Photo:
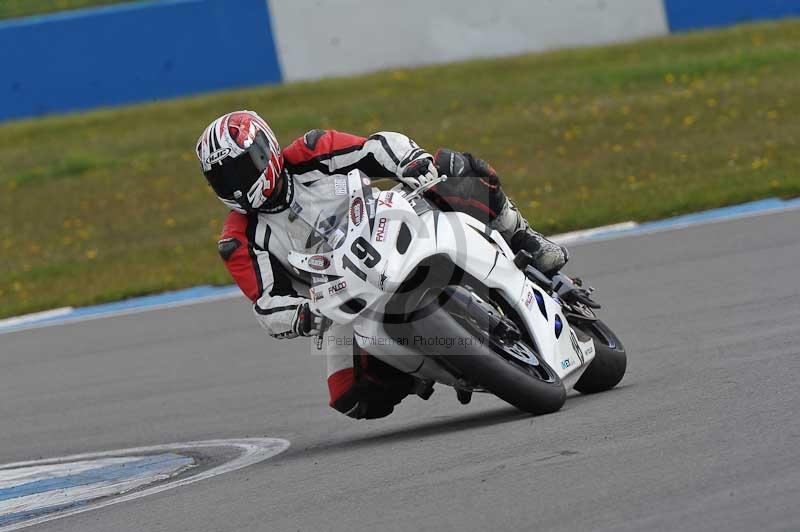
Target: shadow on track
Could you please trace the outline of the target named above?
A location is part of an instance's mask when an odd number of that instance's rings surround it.
[[[428,422],[413,426],[400,428],[372,436],[351,438],[318,445],[313,445],[304,449],[291,450],[284,454],[282,462],[299,458],[305,459],[317,454],[333,454],[338,452],[358,450],[368,447],[419,439],[453,432],[535,418],[529,414],[512,407],[504,407],[484,412],[459,416],[449,416],[445,419]]]
[[[486,411],[458,416],[451,416],[422,423],[393,429],[370,436],[359,436],[312,445],[301,449],[292,447],[278,459],[282,463],[298,459],[305,459],[319,455],[358,450],[370,447],[421,439],[443,434],[526,420],[534,420],[538,417],[519,410],[511,406],[505,406]],[[576,405],[586,401],[597,401],[598,397],[623,391],[633,385],[623,383],[613,389],[599,394],[583,395],[572,391],[568,397],[568,404]]]

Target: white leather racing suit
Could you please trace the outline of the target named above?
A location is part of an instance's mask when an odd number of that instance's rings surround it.
[[[299,306],[308,301],[310,284],[286,261],[290,250],[305,252],[314,245],[319,234],[312,229],[319,221],[320,213],[334,212],[338,204],[347,200],[346,173],[357,168],[369,176],[398,178],[412,161],[430,156],[405,135],[385,131],[365,138],[334,131],[313,130],[292,143],[283,151],[286,176],[285,200],[269,211],[250,216],[232,211],[228,216],[219,245],[220,253],[235,281],[254,304],[253,308],[258,321],[269,335],[279,338],[296,337],[295,322]],[[334,326],[325,335],[342,341],[325,342],[328,380],[332,406],[348,413],[359,407],[358,402],[336,405],[355,384],[352,326]]]

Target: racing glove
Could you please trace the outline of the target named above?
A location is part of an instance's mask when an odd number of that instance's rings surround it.
[[[316,313],[310,308],[309,303],[303,303],[297,307],[292,324],[292,331],[298,336],[303,336],[308,337],[318,335],[321,331],[322,321],[322,316]]]
[[[476,177],[493,178],[487,182],[492,185],[498,185],[498,175],[496,171],[489,163],[466,152],[460,152],[444,148],[440,148],[434,155],[434,162],[437,168],[440,172],[453,177]]]
[[[400,177],[399,178],[402,182],[413,189],[415,189],[430,182],[438,177],[438,172],[431,155],[419,149],[419,155],[406,164],[399,168]]]

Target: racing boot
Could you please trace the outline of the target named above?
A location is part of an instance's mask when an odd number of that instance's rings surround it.
[[[489,163],[468,153],[443,148],[438,150],[434,156],[435,164],[440,174],[458,178],[449,180],[437,186],[436,192],[438,196],[430,197],[439,208],[448,211],[463,211],[481,221],[491,224],[498,230],[515,253],[524,250],[530,253],[533,258],[533,266],[546,275],[551,276],[560,270],[566,263],[569,257],[567,249],[551,241],[532,229],[503,191],[497,172]],[[452,199],[466,198],[472,200],[467,207]],[[470,175],[479,179],[469,179]],[[479,205],[476,210],[471,205]]]
[[[561,270],[569,259],[569,254],[566,248],[553,242],[531,228],[528,222],[519,212],[515,205],[506,198],[506,202],[493,224],[516,254],[523,249],[532,255],[533,259],[532,266],[549,277]]]

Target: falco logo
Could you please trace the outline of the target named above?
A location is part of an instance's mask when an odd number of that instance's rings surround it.
[[[224,148],[219,150],[218,150],[208,156],[206,160],[206,164],[212,165],[218,162],[225,157],[230,154],[231,150],[230,148]]]
[[[388,223],[388,218],[380,218],[376,226],[375,233],[375,242],[384,242],[386,237],[386,227]]]
[[[308,263],[310,267],[316,270],[323,270],[327,269],[330,265],[330,260],[326,257],[322,255],[317,255],[310,257]]]
[[[338,284],[333,285],[328,288],[328,294],[330,295],[334,295],[344,290],[347,286],[346,281],[342,280],[337,283]]]

